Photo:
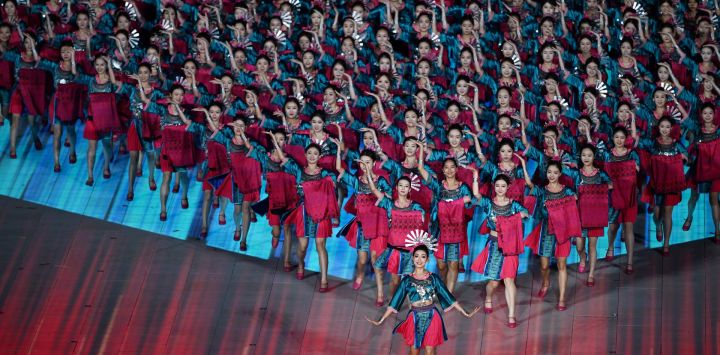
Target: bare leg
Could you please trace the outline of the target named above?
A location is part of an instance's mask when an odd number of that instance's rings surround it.
[[[104,157],[103,172],[105,174],[110,174],[110,163],[112,159],[112,137],[107,137],[100,140],[101,143]]]
[[[233,215],[233,220],[235,224],[235,233],[240,233],[242,226],[243,220],[244,220],[242,212],[242,204],[236,204],[238,203],[234,204]]]
[[[241,244],[247,244],[248,235],[251,222],[251,206],[250,208],[251,203],[248,201],[243,201],[242,206],[242,216],[243,222],[242,231]]]
[[[321,279],[321,285],[327,285],[328,281],[328,255],[326,247],[326,238],[315,238],[316,247],[318,255],[320,267]]]
[[[145,154],[147,158],[148,162],[147,161],[148,175],[149,182],[153,182],[155,181],[154,176],[154,172],[156,168],[156,155],[155,151],[149,151],[145,153]],[[141,162],[138,163],[141,164]]]
[[[380,300],[384,298],[383,276],[384,274],[383,270],[380,268],[374,268],[375,278],[376,282],[377,296],[376,300]]]
[[[435,347],[427,346],[425,348],[425,354],[428,355],[435,355],[436,353],[436,349]]]
[[[658,241],[662,241],[663,237],[663,225],[661,217],[661,210],[660,206],[655,206],[653,210],[654,210],[653,219],[654,222],[656,227],[656,237]]]
[[[134,193],[134,185],[136,177],[136,174],[138,166],[139,154],[141,152],[135,151],[129,151],[128,178],[128,194]]]
[[[172,172],[163,172],[162,176],[162,180],[160,190],[161,213],[167,213],[167,201],[169,193],[169,187],[170,181],[172,177]]]
[[[212,198],[212,190],[207,190],[203,192],[202,214],[201,219],[201,230],[207,233],[208,227],[208,223],[210,208],[210,201]]]
[[[368,252],[358,250],[358,256],[356,264],[356,271],[355,282],[358,283],[362,283],[364,279],[365,273],[365,268],[367,264],[368,258]]]
[[[183,171],[185,172],[178,172],[177,175],[178,180],[181,187],[181,198],[183,199],[187,199],[188,197],[189,181],[188,171]]]
[[[88,140],[87,159],[87,166],[88,176],[86,184],[90,184],[91,185],[94,180],[93,175],[94,168],[96,156],[97,140]]]
[[[17,137],[18,137],[19,126],[21,122],[20,119],[20,115],[16,114],[13,114],[11,118],[10,143],[10,153],[11,155],[16,154]]]
[[[447,284],[448,267],[446,262],[440,259],[436,260],[440,275],[444,282]]]
[[[495,290],[499,285],[499,281],[494,280],[490,280],[486,285],[486,292],[485,303],[484,307],[487,308],[492,308],[492,296]]]
[[[627,252],[627,265],[632,266],[633,262],[634,244],[633,222],[627,222],[623,224],[623,233],[625,233],[625,241]]]
[[[413,347],[410,347],[409,352],[410,355],[419,355],[420,353],[420,349],[417,349]]]
[[[397,289],[398,285],[399,286],[401,279],[399,275],[391,274],[391,277],[389,293],[390,297],[392,297]]]
[[[565,307],[565,294],[567,283],[567,258],[563,257],[559,257],[561,258],[557,258],[557,265],[559,273],[558,272],[559,290],[559,300],[558,304]]]
[[[308,244],[308,238],[306,237],[299,237],[298,240],[297,256],[298,260],[298,271],[296,272],[300,273],[304,272],[305,265],[305,261],[304,260],[307,252]]]
[[[27,115],[28,123],[31,132],[31,136],[34,142],[40,139],[39,138],[38,136],[40,116]],[[40,149],[42,148],[41,146]]]
[[[691,226],[693,219],[693,215],[696,208],[696,205],[699,198],[699,190],[696,186],[696,188],[691,189],[691,193],[690,197],[688,201],[688,208],[687,206],[688,213],[683,225],[683,230],[689,230]]]
[[[577,251],[579,255],[579,268],[585,269],[587,259],[587,255],[585,249],[585,238],[581,237],[577,237],[579,238],[575,238],[576,248]]]
[[[594,279],[594,274],[596,266],[597,260],[597,238],[593,237],[588,237],[588,246],[589,262],[590,266],[588,279]]]
[[[515,318],[515,301],[517,293],[517,289],[513,278],[504,278],[505,292],[505,296],[508,307],[508,318]]]
[[[542,288],[545,289],[549,288],[550,284],[550,278],[549,261],[550,261],[548,257],[540,257],[541,265]]]
[[[458,261],[449,261],[448,264],[447,279],[446,283],[449,291],[453,294],[454,290],[458,277]]]
[[[672,213],[674,206],[663,206],[663,213],[664,235],[664,244],[663,246],[664,250],[668,250],[670,242],[670,238],[672,231],[672,223],[673,225],[672,217]]]
[[[614,256],[614,245],[619,227],[619,223],[610,223],[608,229],[608,247],[606,255],[606,259],[609,256]],[[625,233],[625,231],[623,228],[623,233]],[[627,244],[627,240],[626,238],[626,242]]]
[[[290,257],[292,246],[292,239],[295,237],[291,233],[291,229],[289,225],[283,225],[284,240],[283,243],[283,252],[284,266],[291,267],[291,261]]]
[[[60,166],[59,160],[61,143],[63,128],[61,122],[53,123],[53,151],[54,165],[56,169]]]

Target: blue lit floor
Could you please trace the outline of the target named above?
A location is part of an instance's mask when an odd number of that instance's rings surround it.
[[[87,143],[82,137],[82,125],[77,125],[78,140],[77,153],[78,162],[73,165],[68,163],[68,148],[62,146],[61,159],[62,172],[53,173],[52,138],[45,127],[39,134],[45,146],[40,152],[34,149],[28,129],[18,140],[17,159],[9,159],[9,121],[5,120],[5,126],[0,126],[0,194],[160,234],[179,239],[192,239],[200,233],[202,198],[201,184],[194,180],[195,172],[191,173],[189,193],[190,208],[186,210],[180,208],[179,194],[171,192],[168,202],[168,218],[166,222],[159,221],[159,185],[162,176],[158,168],[155,173],[158,190],[149,191],[147,169],[136,181],[134,202],[126,202],[128,155],[118,155],[115,146],[115,158],[111,165],[111,179],[102,179],[103,154],[98,148],[95,171],[95,185],[91,187],[85,186]],[[694,222],[689,232],[681,230],[687,211],[686,201],[689,197],[689,190],[683,194],[683,202],[673,210],[675,224],[671,240],[672,244],[681,243],[708,237],[714,232],[706,194],[700,196],[694,216]],[[352,278],[356,255],[343,238],[332,238],[326,242],[330,258],[330,275],[346,279]],[[272,251],[270,228],[265,218],[258,215],[258,222],[251,225],[247,252],[241,253],[263,259],[280,256],[282,248]],[[212,247],[239,253],[239,243],[232,240],[234,229],[231,205],[226,208],[227,224],[222,226],[217,223],[218,209],[212,209],[207,244]],[[655,229],[649,215],[640,214],[635,228],[636,240],[641,236],[651,236],[643,238],[645,247],[658,248],[662,244],[655,240]],[[470,256],[474,258],[482,249],[486,240],[485,235],[470,239]],[[307,269],[317,271],[319,264],[311,241],[307,258]],[[465,259],[465,265],[468,272],[459,276],[461,280],[479,281],[482,277],[469,271],[470,260]],[[528,263],[537,263],[527,251],[520,259],[520,272],[527,272]],[[598,240],[598,257],[604,257],[609,242],[605,237]],[[626,254],[624,245],[618,237],[615,245],[616,255]],[[578,262],[577,252],[572,251],[570,263]],[[349,217],[343,214],[342,221],[346,221]]]

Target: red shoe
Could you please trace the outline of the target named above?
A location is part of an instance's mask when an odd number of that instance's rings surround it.
[[[213,201],[212,207],[215,208],[219,208],[219,201]]]
[[[107,169],[103,171],[103,178],[105,179],[109,179],[111,176],[110,171],[111,170]]]
[[[241,232],[239,231],[235,231],[233,239],[235,241],[239,241],[240,239]]]
[[[17,156],[16,152],[11,152],[10,151],[9,156],[12,159],[16,159],[17,157]]]
[[[178,193],[180,188],[179,185],[175,185],[177,186],[173,186],[172,191],[174,193]]]
[[[685,231],[689,231],[692,225],[693,219],[693,217],[687,217],[682,227],[682,230]]]
[[[204,230],[201,230],[199,237],[200,240],[204,240],[206,239],[208,234],[207,229],[202,229]]]
[[[589,287],[593,287],[595,286],[595,282],[593,277],[589,277],[587,281],[586,282],[586,286]]]
[[[188,209],[189,205],[189,202],[187,198],[183,198],[182,200],[181,198],[181,208],[184,209]]]
[[[662,251],[662,256],[664,257],[669,256],[669,247],[665,248],[665,246]]]
[[[61,168],[59,164],[55,164],[54,167],[53,171],[56,173],[59,173],[61,170]]]
[[[77,161],[77,157],[75,153],[71,153],[69,156],[69,163],[71,164],[75,164]]]
[[[167,219],[167,213],[165,212],[161,212],[160,215],[160,221],[166,221]]]
[[[284,265],[284,272],[288,272],[292,271],[295,267],[295,265]]]
[[[359,290],[362,286],[363,281],[361,280],[359,283],[356,279],[353,283],[352,288],[355,290]]]
[[[251,214],[251,218],[250,222],[253,223],[257,222],[257,218],[255,213],[253,213]]]
[[[64,142],[64,146],[66,147],[70,147],[70,142],[67,138]]]
[[[125,145],[121,145],[119,148],[119,154],[123,155],[127,154],[127,149]]]
[[[247,243],[245,242],[241,242],[240,245],[240,251],[247,251]]]
[[[133,201],[134,195],[134,193],[132,192],[128,192],[126,198],[127,201]]]
[[[85,185],[89,186],[93,186],[94,182],[95,181],[91,178],[88,178],[85,183]]]
[[[559,302],[556,307],[557,310],[559,311],[563,311],[567,310],[567,307],[565,305],[561,305],[560,302]]]
[[[549,287],[548,285],[548,287],[544,287],[537,293],[537,297],[541,298],[541,299],[545,297],[547,294]]]
[[[271,238],[271,245],[273,249],[278,247],[279,242],[279,238]]]
[[[319,293],[327,293],[329,290],[327,282],[323,287],[322,282],[319,288]]]
[[[714,237],[712,240],[713,243],[717,245],[720,245],[720,237]]]
[[[507,327],[512,329],[517,327],[517,323],[515,317],[508,317]]]
[[[384,305],[384,299],[385,298],[381,297],[377,299],[376,298],[375,306],[379,308],[383,307]]]
[[[138,169],[136,172],[136,177],[142,177],[143,173],[141,169]]]
[[[465,263],[461,262],[460,261],[458,269],[458,273],[465,273],[465,269],[464,264]]]
[[[585,264],[579,264],[578,269],[578,273],[584,273],[586,271],[585,268]]]
[[[612,250],[608,249],[607,254],[606,252],[605,260],[609,262],[611,262],[614,258],[614,250]]]
[[[43,145],[40,139],[39,138],[35,138],[34,141],[34,146],[37,151],[38,149],[38,151],[43,149]]]
[[[628,275],[630,275],[634,273],[633,266],[631,264],[627,264],[624,270],[624,273]]]
[[[151,191],[155,191],[157,188],[156,182],[154,180],[150,180],[149,183],[149,188]]]
[[[492,305],[492,301],[485,301],[484,308],[483,307],[483,312],[486,314],[491,314],[493,311]],[[490,304],[490,307],[487,307],[487,304]]]
[[[297,271],[296,274],[296,279],[299,280],[303,280],[304,278],[304,271]]]
[[[218,217],[218,223],[221,225],[225,225],[226,223],[226,218],[224,214],[220,214]]]

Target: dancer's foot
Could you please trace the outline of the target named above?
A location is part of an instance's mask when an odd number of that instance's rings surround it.
[[[180,189],[180,186],[178,185],[174,185],[172,189],[173,194],[174,193],[178,193]]]
[[[66,138],[64,141],[64,146],[66,147],[70,147],[70,143],[69,139]]]
[[[189,207],[189,203],[188,198],[182,198],[181,201],[181,208],[183,209],[187,209]]]
[[[77,161],[77,157],[76,153],[72,152],[74,153],[70,153],[69,158],[69,163],[71,164],[75,164]]]
[[[298,271],[296,271],[296,279],[299,280],[303,280],[304,278],[304,269],[298,269]]]
[[[214,200],[212,206],[214,208],[219,208],[219,202],[218,200]]]
[[[508,320],[507,325],[508,328],[516,328],[517,326],[517,324],[515,316],[508,316]]]
[[[279,238],[274,237],[272,238],[271,239],[271,245],[274,250],[275,247],[276,249],[279,244]]]
[[[207,238],[208,230],[207,232],[207,227],[202,227],[199,236],[198,240],[204,240]]]
[[[142,177],[143,173],[141,168],[140,168],[136,170],[136,177]]]
[[[55,163],[54,166],[53,170],[55,173],[59,173],[61,170],[60,164],[59,163]]]
[[[235,231],[234,234],[233,240],[235,241],[239,241],[240,240],[241,232],[239,231]]]
[[[134,192],[131,191],[127,193],[126,198],[127,201],[133,201],[134,197]]]
[[[151,191],[155,191],[157,188],[156,182],[153,180],[149,180],[149,188]]]
[[[319,293],[324,293],[328,292],[329,288],[328,286],[328,282],[321,282],[319,289]]]
[[[284,272],[289,272],[293,270],[296,266],[289,263],[284,263]]]
[[[37,151],[42,150],[43,146],[42,142],[38,137],[34,138],[34,146]]]
[[[586,271],[585,266],[586,266],[584,261],[581,261],[578,267],[578,273],[584,273]]]
[[[614,256],[614,248],[610,247],[607,251],[606,253],[605,260],[609,262],[610,262],[613,260]]]
[[[86,180],[85,185],[89,186],[93,186],[94,182],[94,179],[91,177]]]
[[[103,172],[103,178],[105,179],[109,179],[111,176],[110,170],[108,169],[104,169]]]
[[[659,242],[663,241],[663,233],[661,228],[657,228],[656,233],[656,240]]]
[[[363,279],[356,279],[353,283],[352,287],[354,290],[358,290],[362,287]]]
[[[692,225],[693,219],[693,217],[692,216],[688,216],[685,221],[682,227],[682,230],[685,231],[689,231]]]
[[[484,305],[483,312],[486,314],[490,314],[493,312],[492,301],[490,300],[486,300]]]
[[[629,275],[633,274],[634,271],[633,266],[632,264],[627,264],[624,271],[625,274]]]
[[[563,311],[567,310],[567,308],[564,300],[560,300],[562,301],[559,301],[556,307],[557,310],[559,311]]]
[[[541,298],[541,299],[545,297],[547,294],[549,287],[549,285],[544,285],[539,291],[537,295],[537,297]]]
[[[384,296],[381,295],[376,298],[375,306],[379,308],[383,307],[384,305]]]
[[[9,157],[12,159],[16,159],[17,157],[16,151],[12,151],[12,149],[9,153]]]
[[[247,243],[244,241],[243,240],[240,244],[240,251],[247,251]]]
[[[662,256],[669,256],[669,246],[665,247],[663,247],[662,254]]]
[[[588,278],[586,282],[586,286],[589,287],[594,287],[595,285],[595,283],[594,276],[588,276]]]
[[[225,225],[226,223],[226,218],[224,213],[220,213],[218,217],[218,223],[221,225]]]
[[[720,245],[720,235],[715,235],[715,236],[712,240],[713,243],[717,245]]]
[[[161,212],[159,217],[160,221],[166,221],[167,219],[167,212]]]

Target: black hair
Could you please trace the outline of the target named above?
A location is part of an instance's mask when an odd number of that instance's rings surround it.
[[[429,258],[430,254],[429,249],[426,245],[422,244],[420,244],[416,246],[413,248],[412,256],[413,255],[418,251],[424,251]]]

